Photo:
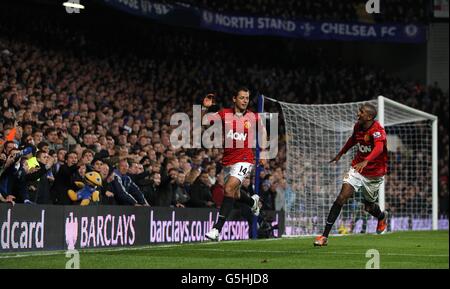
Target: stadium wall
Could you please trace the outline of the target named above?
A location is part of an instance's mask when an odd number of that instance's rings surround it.
[[[437,81],[439,85],[444,91],[448,91],[449,87],[449,22],[446,23],[434,23],[430,24],[430,31],[429,40],[427,46],[427,84],[432,85]]]
[[[294,48],[290,49],[290,54],[301,53],[300,47],[309,47],[323,51],[323,56],[325,60],[334,61],[337,59],[341,59],[343,63],[356,66],[360,65],[376,67],[384,70],[389,74],[404,80],[413,79],[425,83],[427,79],[427,43],[410,44],[398,43],[386,43],[355,41],[356,42],[346,41],[303,41],[290,45]]]
[[[403,79],[413,79],[425,83],[426,81],[427,55],[427,45],[423,43],[419,44],[383,43],[355,42],[340,42],[336,44],[339,48],[337,51],[345,63],[354,64],[356,65],[360,63],[384,69],[388,73]]]
[[[38,251],[57,250],[139,246],[161,244],[178,244],[204,241],[204,235],[212,226],[218,215],[218,210],[214,209],[192,208],[153,208],[122,206],[93,206],[83,207],[77,206],[29,205],[17,204],[13,206],[5,204],[0,204],[0,252],[21,251]],[[221,240],[244,240],[249,238],[249,223],[240,216],[240,211],[234,211],[230,220],[226,222],[221,234]],[[279,225],[273,232],[275,237],[281,236],[284,232],[284,212],[275,211],[266,212],[266,220],[273,220],[272,225]]]

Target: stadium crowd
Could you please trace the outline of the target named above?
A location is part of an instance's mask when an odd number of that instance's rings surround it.
[[[75,181],[82,181],[86,172],[93,171],[100,173],[103,181],[100,202],[104,204],[191,207],[220,207],[223,196],[223,172],[221,166],[221,149],[174,149],[170,143],[170,116],[176,112],[185,112],[192,116],[192,108],[207,92],[216,91],[221,105],[228,106],[234,88],[242,84],[248,85],[253,93],[260,91],[290,102],[317,103],[332,103],[364,100],[380,94],[447,119],[448,103],[448,92],[443,92],[437,84],[429,87],[415,81],[401,80],[378,68],[327,61],[316,48],[307,49],[304,57],[291,63],[282,62],[277,53],[269,52],[271,57],[263,57],[269,50],[255,51],[243,48],[246,44],[229,44],[227,36],[216,35],[206,37],[200,32],[158,26],[138,28],[132,24],[106,32],[87,23],[74,27],[54,19],[33,18],[32,14],[19,17],[12,13],[0,17],[0,125],[1,153],[0,200],[44,204],[73,204],[67,194],[68,189],[78,190]],[[286,145],[282,134],[278,158],[269,162],[262,173],[261,195],[264,209],[283,209],[285,196],[293,192],[285,180]],[[448,123],[443,120],[440,124],[440,190],[442,213],[448,213]],[[253,192],[252,179],[246,179],[242,188],[250,194]],[[411,193],[402,198],[419,198],[417,190],[411,188]],[[255,108],[255,96],[251,104]],[[126,31],[133,31],[132,37]]]

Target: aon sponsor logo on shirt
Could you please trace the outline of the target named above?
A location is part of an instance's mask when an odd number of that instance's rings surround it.
[[[243,133],[233,132],[232,130],[229,130],[228,134],[227,132],[227,138],[230,138],[234,140],[241,141],[245,141],[247,137],[247,133]]]
[[[366,146],[359,143],[357,143],[358,150],[362,153],[367,153],[371,152],[372,148],[370,146]]]

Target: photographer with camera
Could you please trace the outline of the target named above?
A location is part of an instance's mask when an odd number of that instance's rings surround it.
[[[16,149],[16,144],[12,141],[8,141],[4,144],[4,148],[1,159],[2,159],[0,175],[0,193],[2,196],[2,201],[6,200],[10,202],[15,199],[19,202],[22,202],[26,204],[31,204],[28,191],[26,185],[25,175],[29,172],[26,163],[26,156],[32,156],[33,148],[28,146],[21,150]],[[25,159],[21,158],[25,156]]]
[[[15,155],[11,154],[9,154],[10,151],[14,149],[15,145],[13,142],[6,142],[3,146],[3,150],[0,156],[0,202],[8,202],[13,204],[14,206],[15,202],[15,198],[12,194],[8,194],[8,191],[5,189],[3,189],[3,185],[6,180],[6,173],[4,178],[4,172],[14,163]]]
[[[8,141],[2,144],[2,151],[0,154],[0,176],[4,174],[2,173],[11,165],[13,161],[15,156],[11,155],[9,153],[17,147],[13,141]]]
[[[27,188],[29,191],[32,199],[34,203],[41,204],[51,204],[50,191],[51,183],[52,185],[51,169],[54,163],[54,159],[46,152],[41,150],[36,153],[36,157],[34,157],[28,160],[28,167],[34,171],[25,175],[25,179],[27,184]]]

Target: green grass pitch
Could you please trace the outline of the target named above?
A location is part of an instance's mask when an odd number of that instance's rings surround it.
[[[364,269],[369,259],[366,255],[367,250],[372,249],[378,250],[380,254],[380,269],[395,268],[449,268],[449,236],[448,231],[422,231],[420,232],[399,232],[382,235],[370,235],[330,236],[328,247],[312,247],[313,238],[309,237],[220,242],[216,243],[210,242],[191,244],[150,246],[144,247],[109,249],[85,250],[80,251],[80,268],[199,268],[218,269],[222,268],[251,269],[304,268],[357,268]],[[17,253],[0,253],[0,268],[64,268],[67,260],[64,252]]]

